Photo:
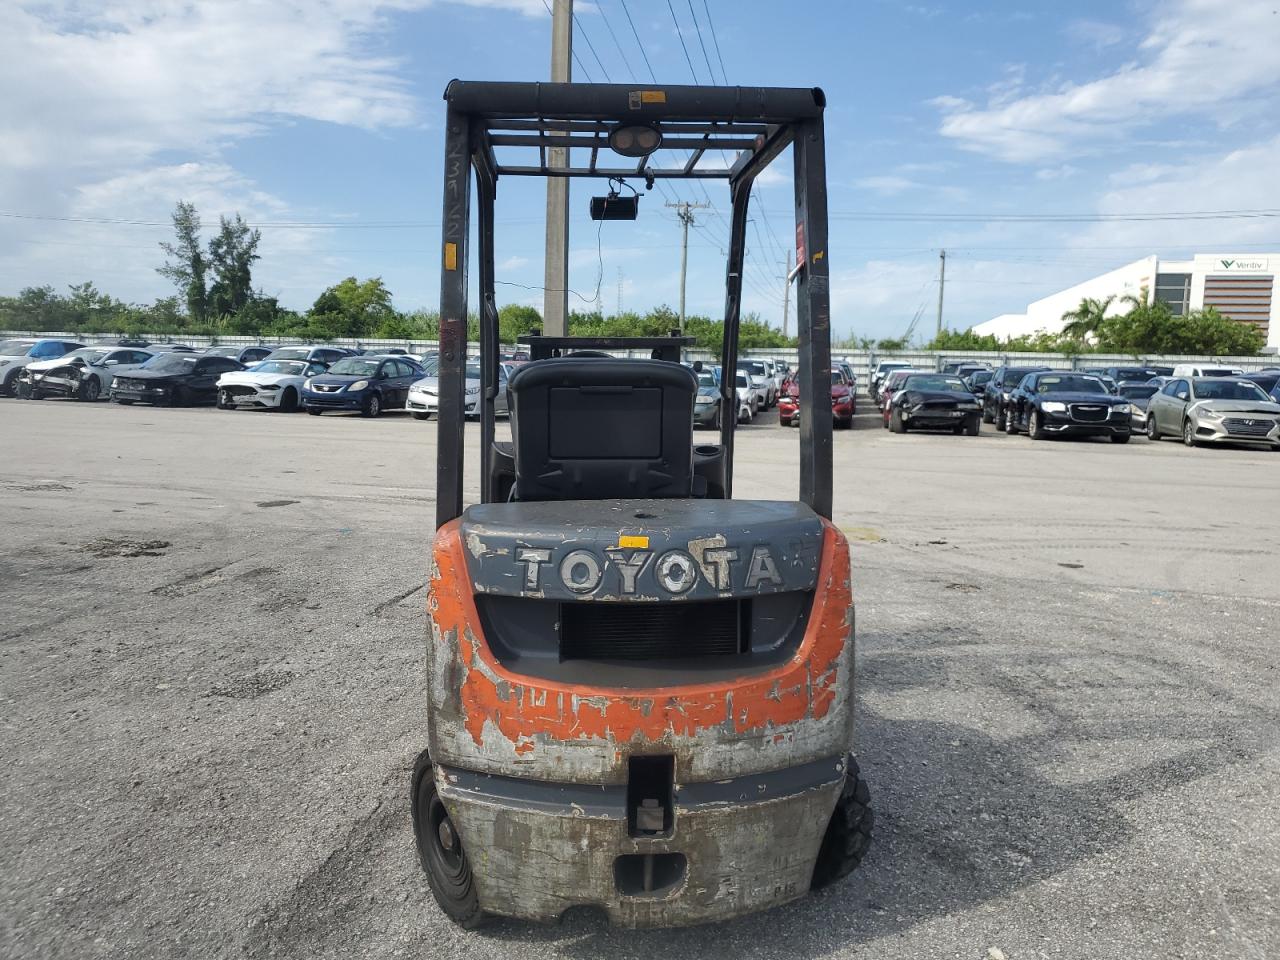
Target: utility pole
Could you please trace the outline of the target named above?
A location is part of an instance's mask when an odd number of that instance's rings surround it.
[[[567,252],[569,237],[568,212],[569,182],[567,177],[548,177],[547,184],[546,229],[544,288],[543,331],[547,336],[563,336],[567,334],[567,313],[568,279]],[[573,0],[552,0],[552,31],[551,82],[571,82]],[[568,166],[568,148],[555,147],[548,150],[548,167]]]
[[[788,337],[789,325],[789,295],[792,277],[791,279],[790,270],[791,266],[789,257],[782,261],[783,270],[784,290],[782,333],[784,337]]]
[[[944,295],[945,285],[946,254],[945,249],[940,251],[940,271],[936,333],[939,337],[942,332]]]
[[[617,298],[616,315],[621,315],[623,311],[624,293],[624,274],[623,269],[620,265],[617,269]]]
[[[692,203],[685,201],[675,203],[667,202],[664,206],[676,209],[677,215],[682,223],[683,230],[680,281],[679,316],[681,333],[683,333],[685,325],[686,307],[686,287],[688,234],[689,226],[695,222],[692,210],[706,208],[711,205],[704,203]]]

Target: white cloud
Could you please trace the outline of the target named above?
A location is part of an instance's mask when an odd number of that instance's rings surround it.
[[[1107,141],[1121,142],[1137,127],[1174,116],[1205,116],[1211,124],[1228,125],[1248,115],[1266,116],[1280,78],[1280,16],[1270,3],[1237,3],[1230,0],[1168,0],[1152,8],[1153,24],[1135,52],[1135,60],[1106,76],[1087,83],[1064,85],[1053,91],[1026,94],[1010,99],[1003,85],[982,108],[953,96],[937,97],[931,102],[945,112],[940,131],[971,149],[1014,162],[1043,161]]]

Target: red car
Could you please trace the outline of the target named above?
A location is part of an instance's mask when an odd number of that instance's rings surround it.
[[[883,427],[887,430],[889,425],[890,409],[894,393],[899,390],[908,376],[915,374],[931,372],[917,369],[898,369],[889,374],[880,388],[880,406],[883,422]]]
[[[851,428],[856,410],[856,400],[853,387],[842,370],[834,368],[830,371],[831,381],[830,395],[834,427]],[[778,399],[779,425],[785,427],[799,424],[799,381],[790,376],[784,382]]]

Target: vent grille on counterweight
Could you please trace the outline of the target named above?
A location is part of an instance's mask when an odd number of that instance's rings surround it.
[[[561,604],[560,656],[562,660],[664,660],[741,654],[749,649],[750,600],[725,600],[663,603],[636,602],[628,603],[581,602]]]

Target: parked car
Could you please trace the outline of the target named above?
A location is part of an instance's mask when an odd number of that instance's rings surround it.
[[[985,393],[986,387],[992,376],[992,371],[987,369],[976,370],[967,375],[963,375],[962,378],[971,392],[978,398],[982,398]]]
[[[1261,388],[1265,392],[1271,392],[1280,382],[1280,371],[1265,370],[1252,372],[1241,375],[1238,379],[1246,380],[1253,383]]]
[[[879,394],[879,408],[882,418],[882,425],[887,429],[889,422],[889,411],[893,395],[911,374],[917,374],[930,373],[931,371],[909,368],[892,370],[880,385]]]
[[[876,366],[869,377],[868,392],[870,397],[874,400],[879,401],[879,389],[886,377],[895,370],[914,369],[914,363],[900,361],[880,361]]]
[[[196,405],[216,402],[218,378],[223,374],[235,370],[241,370],[245,367],[234,359],[225,357],[209,357],[189,352],[172,352],[155,355],[141,367],[115,378],[109,397],[115,402],[126,405],[137,402],[175,406]]]
[[[18,396],[40,399],[51,396],[64,397],[92,402],[108,396],[116,375],[138,369],[155,355],[148,350],[129,348],[101,347],[83,347],[56,359],[31,362],[20,373],[14,389]]]
[[[778,386],[771,377],[765,361],[756,359],[743,359],[738,361],[738,369],[747,373],[750,379],[752,388],[757,392],[757,409],[770,409],[777,403]]]
[[[273,352],[273,348],[265,346],[247,346],[223,345],[207,347],[203,352],[205,356],[220,356],[232,358],[247,366],[265,359]]]
[[[319,415],[326,410],[357,411],[366,417],[378,417],[384,410],[405,408],[411,385],[423,375],[422,367],[405,356],[374,355],[344,357],[333,363],[325,373],[308,378],[303,382],[302,401],[308,414]],[[478,376],[476,391],[478,396]]]
[[[990,364],[972,361],[954,361],[943,364],[941,372],[945,374],[952,374],[962,378],[973,372],[980,370],[991,370]]]
[[[833,366],[838,368],[844,373],[849,384],[854,394],[856,395],[857,387],[857,378],[852,365],[846,360],[841,360],[833,363]]]
[[[1052,370],[1047,366],[1027,366],[999,366],[993,371],[991,379],[986,386],[983,396],[983,408],[982,419],[984,423],[994,423],[997,430],[1004,430],[1006,426],[1005,411],[1010,394],[1026,375],[1030,373]]]
[[[1192,378],[1180,377],[1172,380],[1150,399],[1147,411],[1147,437],[1154,441],[1170,435],[1180,436],[1187,446],[1228,442],[1269,445],[1280,450],[1280,404],[1255,384],[1245,380],[1230,378]]]
[[[1120,382],[1117,387],[1116,394],[1129,402],[1131,406],[1130,424],[1133,432],[1145,433],[1146,425],[1146,411],[1150,399],[1159,389],[1155,384],[1148,382]]]
[[[83,343],[53,338],[19,338],[0,341],[0,396],[13,396],[19,372],[32,362],[55,359],[59,358],[72,351],[84,347]]]
[[[698,385],[694,403],[693,420],[695,426],[703,426],[719,429],[721,425],[721,413],[722,401],[719,380],[712,371],[706,369],[695,373]]]
[[[1145,382],[1156,376],[1160,375],[1160,370],[1150,366],[1111,366],[1098,371],[1110,377],[1118,383],[1129,382]],[[1163,368],[1171,371],[1172,368]]]
[[[1025,431],[1032,440],[1041,440],[1053,436],[1083,437],[1104,436],[1119,444],[1128,443],[1131,435],[1130,421],[1132,406],[1127,400],[1111,393],[1100,377],[1072,371],[1028,372],[1011,392],[1005,406],[1006,431],[1011,434]]]
[[[1176,378],[1216,378],[1238,376],[1244,373],[1243,369],[1213,364],[1195,364],[1175,364],[1171,375]]]
[[[957,434],[979,435],[981,422],[981,406],[959,376],[945,374],[919,373],[907,375],[889,402],[888,428],[891,432],[901,434],[913,429],[948,430]]]
[[[856,411],[856,397],[853,385],[841,366],[833,366],[830,371],[830,399],[834,428],[851,429]],[[785,427],[799,424],[800,413],[799,404],[799,384],[797,379],[793,378],[787,381],[785,391],[778,401],[779,425]]]
[[[265,359],[280,360],[301,360],[331,364],[343,358],[355,355],[353,351],[339,347],[320,345],[281,346],[272,351]]]
[[[738,423],[748,422],[756,416],[760,408],[759,403],[759,392],[746,371],[739,369],[735,371],[735,390],[738,408]]]
[[[438,412],[438,363],[432,363],[429,371],[423,370],[428,374],[414,381],[410,387],[405,407],[415,419],[426,420],[433,414]],[[481,368],[478,363],[469,363],[466,369],[464,416],[469,417],[477,415],[481,388]],[[495,415],[508,415],[507,383],[513,367],[505,362],[498,365],[498,393],[495,399]]]
[[[324,363],[301,360],[263,360],[246,369],[224,373],[217,381],[217,406],[221,409],[272,409],[284,412],[293,412],[299,409],[304,380],[321,375],[329,369]]]

